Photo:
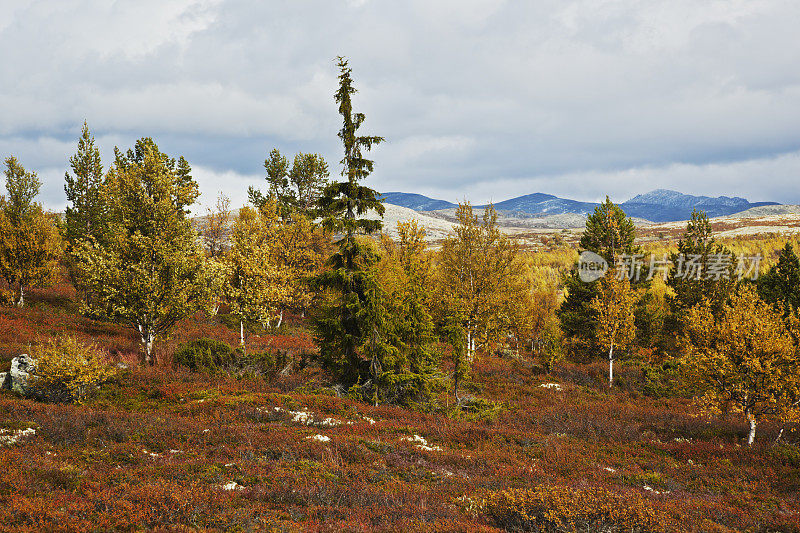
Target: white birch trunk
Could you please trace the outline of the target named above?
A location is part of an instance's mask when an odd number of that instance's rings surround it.
[[[757,423],[756,419],[748,409],[745,413],[749,423],[750,427],[748,438],[748,446],[752,447],[755,437],[756,433]]]
[[[608,357],[609,361],[609,388],[613,388],[613,343],[610,348]]]
[[[15,306],[20,307],[20,308],[24,306],[24,288],[20,283],[19,291],[19,295],[18,299]]]
[[[243,348],[245,345],[245,340],[244,333],[243,322],[244,321],[240,320],[240,344]]]
[[[153,364],[152,354],[153,350],[154,340],[151,328],[150,327],[139,324],[138,329],[140,336],[140,340],[144,349],[145,353],[145,364]]]

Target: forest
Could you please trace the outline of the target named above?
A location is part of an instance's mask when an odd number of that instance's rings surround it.
[[[0,370],[6,371],[0,404],[0,528],[11,531],[267,530],[272,531],[800,531],[800,263],[797,236],[775,234],[716,239],[706,214],[696,210],[679,237],[641,243],[634,222],[608,198],[590,216],[577,246],[552,235],[531,246],[503,234],[492,205],[479,212],[466,202],[458,206],[453,234],[432,246],[415,220],[399,223],[395,239],[383,232],[381,195],[363,183],[375,169],[369,153],[385,139],[360,132],[367,118],[354,110],[355,87],[348,61],[340,57],[336,103],[341,118],[339,176],[320,154],[269,152],[264,162],[265,189],[249,188],[249,205],[235,208],[223,194],[205,214],[196,212],[199,189],[187,159],[165,154],[146,136],[105,164],[87,123],[63,180],[68,204],[64,213],[47,212],[37,200],[42,182],[13,155],[5,159],[6,194],[0,199]],[[589,282],[581,270],[586,251],[608,268]],[[25,353],[29,371],[21,379],[14,364]]]

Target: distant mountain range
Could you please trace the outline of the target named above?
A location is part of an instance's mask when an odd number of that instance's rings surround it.
[[[666,189],[658,189],[636,196],[619,205],[628,216],[656,222],[666,222],[686,220],[690,218],[694,209],[704,211],[710,217],[730,215],[755,207],[770,205],[780,205],[776,202],[750,202],[744,198],[720,196],[715,198],[704,196],[693,196]],[[494,208],[505,215],[527,218],[571,213],[584,215],[592,212],[598,204],[561,198],[543,193],[534,193],[495,203]],[[419,211],[437,211],[455,208],[457,205],[447,201],[429,198],[420,194],[396,192],[389,192],[382,195],[384,202]]]

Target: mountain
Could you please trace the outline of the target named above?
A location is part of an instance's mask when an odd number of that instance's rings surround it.
[[[516,213],[550,215],[571,213],[582,214],[591,213],[597,205],[596,203],[583,202],[567,199],[563,199],[552,195],[541,193],[534,193],[502,201],[494,204],[495,209],[499,211]]]
[[[637,196],[619,205],[628,216],[644,218],[654,222],[664,222],[684,220],[689,219],[693,210],[703,211],[710,217],[732,215],[756,207],[771,205],[780,205],[775,202],[760,202],[752,203],[743,198],[722,196],[716,197],[686,195],[679,192],[665,189],[656,189],[656,190]]]
[[[433,199],[420,194],[397,192],[389,192],[382,194],[381,199],[390,204],[408,208],[417,211],[432,211],[457,207],[457,205],[443,200]]]
[[[665,189],[658,189],[636,196],[619,205],[628,216],[653,222],[666,222],[688,220],[694,209],[705,211],[709,217],[732,215],[752,208],[779,204],[775,202],[750,202],[744,198],[723,196],[715,197],[687,195],[679,192]],[[567,199],[544,193],[533,193],[495,203],[494,207],[503,218],[542,218],[555,215],[572,214],[585,215],[592,212],[598,204]],[[387,203],[419,211],[445,211],[454,209],[457,205],[443,200],[432,199],[419,194],[396,192],[390,192],[381,196]],[[445,216],[452,214],[445,212]]]

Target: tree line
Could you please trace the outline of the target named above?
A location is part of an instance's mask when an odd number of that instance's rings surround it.
[[[318,362],[349,395],[374,403],[422,404],[446,387],[461,404],[476,354],[532,353],[548,373],[560,358],[586,362],[601,355],[608,361],[608,386],[614,386],[614,363],[624,358],[648,359],[648,378],[676,381],[682,393],[697,396],[710,411],[739,410],[750,424],[750,444],[761,420],[794,421],[800,413],[800,376],[798,372],[800,261],[788,244],[773,267],[757,280],[736,279],[733,261],[715,277],[681,277],[681,257],[692,256],[704,260],[731,252],[714,238],[707,216],[695,212],[677,246],[665,262],[666,278],[635,280],[620,273],[616,258],[640,254],[634,223],[607,198],[588,218],[578,249],[595,253],[612,265],[605,277],[586,283],[573,267],[559,280],[543,280],[518,243],[501,232],[492,205],[477,214],[468,203],[458,205],[454,230],[435,251],[427,247],[425,230],[412,221],[398,224],[396,240],[381,232],[384,208],[376,192],[362,183],[375,169],[368,153],[385,139],[360,133],[366,116],[353,110],[354,83],[348,61],[339,57],[339,83],[334,99],[341,117],[341,176],[332,180],[327,162],[320,154],[299,153],[291,160],[274,148],[264,162],[268,190],[248,189],[249,204],[234,213],[223,195],[205,217],[190,217],[200,192],[187,159],[164,154],[152,138],[141,138],[127,152],[115,148],[113,161],[105,170],[93,136],[85,123],[64,179],[68,206],[62,218],[44,211],[36,199],[42,183],[12,156],[5,160],[6,194],[0,201],[0,273],[9,287],[7,302],[22,307],[27,289],[51,282],[62,264],[77,291],[83,316],[127,325],[139,335],[144,363],[155,363],[155,346],[182,320],[201,311],[213,316],[224,307],[238,324],[241,348],[247,348],[247,330],[281,327],[286,312],[308,316],[316,337]]]
[[[362,184],[375,167],[368,155],[384,138],[359,133],[366,116],[353,110],[352,95],[356,93],[348,62],[339,58],[339,87],[334,96],[343,123],[338,135],[342,145],[341,177],[331,180],[328,164],[320,154],[298,153],[291,162],[275,148],[264,161],[268,190],[248,189],[249,204],[234,213],[223,195],[205,217],[190,217],[200,192],[187,159],[164,154],[152,138],[141,138],[126,152],[115,147],[114,159],[106,170],[88,124],[84,125],[64,183],[68,204],[63,218],[45,212],[35,199],[41,186],[35,174],[27,171],[12,157],[6,161],[7,195],[0,208],[0,268],[20,307],[26,288],[49,283],[63,264],[79,298],[81,315],[128,326],[140,337],[144,363],[154,364],[156,343],[170,334],[178,322],[201,311],[213,316],[224,306],[237,321],[243,349],[249,328],[280,328],[285,311],[309,316],[319,348],[318,361],[349,394],[373,402],[424,402],[449,379],[441,364],[444,351],[453,355],[456,397],[477,351],[495,349],[514,333],[522,331],[533,304],[522,276],[519,247],[498,230],[496,212],[489,206],[481,217],[467,204],[459,206],[456,234],[445,240],[439,253],[427,249],[425,231],[414,222],[399,224],[397,241],[381,234],[383,206],[376,191]]]

